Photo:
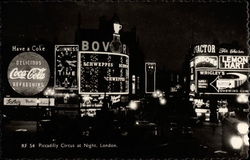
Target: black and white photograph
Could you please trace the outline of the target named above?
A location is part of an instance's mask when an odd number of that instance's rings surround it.
[[[249,145],[249,82],[250,78],[249,53],[249,3],[245,0],[82,0],[51,0],[7,1],[3,0],[0,6],[0,133],[0,159],[173,159],[177,160],[198,159],[228,159],[233,160],[248,159]]]

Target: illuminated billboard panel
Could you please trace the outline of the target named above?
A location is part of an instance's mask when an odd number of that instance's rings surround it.
[[[194,48],[193,52],[197,54],[203,54],[206,53],[204,54],[211,53],[213,54],[216,53],[216,46],[211,44],[202,44],[194,46]]]
[[[18,93],[25,96],[32,96],[37,94],[44,90],[48,83],[49,82],[50,72],[49,66],[47,62],[40,54],[33,52],[22,52],[13,58],[9,65],[7,75],[9,83],[13,90]]]
[[[54,77],[54,81],[55,89],[58,90],[77,90],[77,55],[79,50],[79,46],[77,45],[55,45],[55,65],[54,69],[55,69]]]
[[[216,56],[196,56],[195,59],[195,67],[198,68],[204,67],[213,68],[211,67],[215,68],[218,68],[218,57]]]
[[[9,106],[55,106],[55,99],[53,98],[13,98],[5,97],[4,100],[4,105]]]
[[[248,76],[249,76],[247,71],[243,71],[231,70],[230,71],[224,70],[198,70],[196,76],[196,85],[198,93],[209,94],[232,94],[245,93],[249,93],[248,86],[248,80],[247,82]]]
[[[78,72],[79,94],[129,94],[129,59],[128,55],[121,54],[117,53],[105,52],[99,52],[83,51],[79,52],[78,59]]]
[[[219,65],[221,69],[249,69],[249,56],[238,56],[226,55],[223,55],[219,56],[220,61],[220,65]]]

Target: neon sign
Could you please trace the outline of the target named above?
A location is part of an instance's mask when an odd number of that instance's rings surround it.
[[[41,106],[54,106],[55,104],[55,99],[53,98],[4,98],[4,105],[15,106],[38,106],[36,105]]]
[[[249,56],[226,56],[222,55],[224,56],[220,56],[220,68],[223,69],[248,69],[249,67],[248,68],[249,60]]]
[[[93,51],[98,52],[102,51],[107,52],[111,51],[110,48],[110,44],[111,46],[112,42],[98,41],[84,41],[86,40],[82,41],[81,50],[84,51]],[[127,48],[126,44],[122,44],[121,47],[121,53],[122,53],[126,54],[127,52]]]
[[[84,52],[79,52],[78,59],[78,72],[79,94],[129,94],[129,59],[128,55],[118,53],[104,52],[95,52],[88,51]]]
[[[199,56],[195,57],[195,67],[216,67],[217,69],[218,65],[218,58],[215,56]]]
[[[249,92],[247,80],[248,76],[248,74],[247,70],[243,71],[245,70],[239,72],[238,70],[222,70],[204,71],[200,71],[199,69],[196,73],[195,84],[197,88],[197,92],[203,94],[230,94],[247,93]]]
[[[216,52],[215,49],[215,45],[211,45],[203,44],[201,45],[196,45],[194,48],[194,53],[215,53]]]
[[[46,69],[44,68],[33,68],[29,70],[18,70],[18,68],[14,68],[11,72],[10,70],[10,74],[9,78],[12,79],[30,79],[39,80],[39,79],[41,80],[45,78],[45,73]]]
[[[54,81],[55,89],[58,90],[77,90],[77,56],[79,48],[79,46],[77,45],[55,45],[55,57],[54,76]]]
[[[220,89],[235,88],[239,87],[247,81],[247,76],[245,74],[239,73],[227,73],[227,75],[233,75],[236,77],[234,78],[221,78],[218,76],[212,83],[211,81],[211,86],[215,87],[215,89]],[[216,80],[216,86],[213,86],[213,84]]]
[[[13,58],[8,68],[8,80],[11,87],[18,93],[24,95],[34,95],[41,92],[47,85],[49,81],[50,71],[47,61],[40,55],[36,53],[32,52],[23,52]]]

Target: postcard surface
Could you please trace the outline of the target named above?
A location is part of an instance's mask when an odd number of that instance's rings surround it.
[[[17,1],[11,2],[5,1],[1,3],[0,99],[1,129],[1,159],[100,159],[133,159],[244,159],[248,158],[249,143],[248,132],[249,124],[247,116],[249,111],[249,49],[248,16],[249,4],[243,0],[185,0],[108,0],[104,1],[92,0],[80,1]]]

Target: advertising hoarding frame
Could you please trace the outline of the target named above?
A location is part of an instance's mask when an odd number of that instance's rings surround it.
[[[4,106],[21,106],[36,107],[38,106],[51,107],[55,106],[55,98],[41,98],[27,97],[23,98],[13,97],[4,97]],[[8,101],[13,101],[12,103],[8,104]]]
[[[193,67],[199,69],[197,68],[201,69],[205,69],[208,68],[217,69],[219,66],[219,61],[218,56],[214,56],[213,54],[213,56],[207,55],[197,55],[199,56],[195,56],[194,61],[193,59],[194,65]],[[204,57],[215,58],[217,61],[217,66],[209,67],[197,67],[197,63],[196,62],[197,58],[199,58],[200,57]]]
[[[224,93],[226,92],[221,93],[217,92],[219,93],[205,92],[198,92],[198,72],[201,71],[212,71],[227,72],[244,72],[248,73],[248,75],[250,74],[248,70],[241,70],[233,69],[235,70],[230,69],[232,70],[222,69],[215,69],[211,68],[204,70],[204,68],[200,68],[199,70],[198,67],[195,71],[195,83],[194,83],[196,88],[195,92],[196,94],[205,95],[234,95],[245,94],[250,95],[250,92],[242,93],[244,92],[232,93]],[[249,81],[245,82],[248,83],[249,83]]]
[[[88,51],[79,51],[78,54],[78,59],[77,64],[78,62],[77,66],[78,66],[77,72],[78,76],[77,75],[78,83],[78,93],[82,95],[87,95],[85,94],[90,95],[125,95],[129,94],[129,81],[127,84],[128,91],[126,92],[81,92],[81,86],[80,88],[81,82],[80,80],[81,76],[80,78],[81,73],[80,75],[81,67],[81,54],[99,54],[110,55],[114,55],[123,56],[128,58],[128,82],[129,80],[129,56],[121,53],[105,52]]]
[[[229,68],[221,68],[221,57],[226,57],[230,56],[239,57],[248,57],[248,62],[250,58],[250,57],[246,55],[219,55],[219,60],[218,58],[219,64],[219,68],[223,70],[229,71],[230,70],[249,70],[250,68],[249,67],[250,67],[248,63],[248,67],[248,68],[233,69]]]
[[[32,51],[25,51],[16,55],[10,62],[8,66],[7,73],[7,77],[10,87],[17,93],[21,95],[28,96],[33,96],[38,94],[42,92],[48,86],[50,79],[51,73],[49,65],[47,61],[41,53]],[[43,85],[37,86],[28,86],[34,89],[32,90],[24,89],[20,89],[21,86],[16,86],[12,84],[15,83],[23,83],[21,81],[26,81],[26,86],[27,88],[27,83],[33,83],[30,81],[42,81],[40,82],[34,82],[38,84],[43,82]],[[30,61],[31,64],[25,64],[19,65],[22,67],[17,67],[18,65],[17,61]],[[33,66],[41,66],[44,68],[35,67]],[[18,78],[19,82],[12,82],[14,81],[18,81]],[[19,74],[21,73],[26,73],[24,74]],[[25,58],[28,57],[27,59]]]
[[[74,87],[76,88],[71,88],[59,87],[55,87],[56,85],[56,63],[57,65],[56,60],[57,60],[56,57],[56,48],[57,46],[60,47],[66,46],[67,47],[78,47],[77,56],[76,54],[78,60],[79,49],[79,45],[71,44],[66,44],[68,45],[55,45],[54,50],[54,89],[57,90],[78,90],[78,87],[80,86]],[[78,76],[77,74],[76,79],[78,81]],[[78,74],[78,71],[75,72]],[[78,67],[77,65],[77,70],[78,68]],[[78,84],[78,83],[77,81],[77,86]],[[78,65],[78,63],[76,64]]]
[[[145,93],[148,94],[152,94],[153,92],[147,92],[147,75],[146,66],[147,64],[151,65],[155,65],[156,68],[156,63],[154,62],[145,62]],[[156,70],[155,68],[154,75],[154,92],[156,90]]]

